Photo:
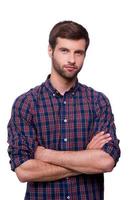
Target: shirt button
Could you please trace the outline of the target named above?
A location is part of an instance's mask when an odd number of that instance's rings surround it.
[[[67,121],[67,119],[64,119],[65,124]]]
[[[56,96],[54,92],[53,95],[54,96]]]
[[[64,101],[64,104],[66,104],[66,101]]]
[[[70,196],[67,196],[67,199],[70,199]]]
[[[72,92],[72,95],[74,95],[74,92]]]
[[[67,142],[67,138],[64,138],[64,142]]]

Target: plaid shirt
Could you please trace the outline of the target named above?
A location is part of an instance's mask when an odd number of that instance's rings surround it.
[[[63,95],[65,96],[60,95],[52,86],[48,78],[45,83],[31,90],[17,98],[13,106],[11,118],[8,125],[8,140],[9,146],[8,150],[10,158],[11,168],[13,170],[24,162],[30,159],[33,159],[35,150],[38,145],[51,149],[65,151],[76,151],[86,149],[87,144],[89,143],[91,139],[97,132],[104,131],[111,134],[112,141],[104,145],[103,150],[112,156],[116,163],[118,161],[120,154],[120,150],[118,145],[119,141],[116,136],[115,129],[114,120],[110,105],[108,100],[104,94],[97,92],[91,88],[81,84],[77,81],[74,88],[72,88]],[[66,199],[75,200],[104,200],[104,185],[103,174],[95,174],[91,175],[83,174],[75,177],[65,178],[57,181],[47,182],[28,182],[25,200],[62,200]]]

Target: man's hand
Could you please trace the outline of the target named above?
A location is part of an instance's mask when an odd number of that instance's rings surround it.
[[[87,146],[86,150],[76,151],[60,151],[49,149],[43,148],[45,147],[38,146],[35,152],[35,159],[38,160],[45,162],[47,165],[56,166],[57,166],[63,169],[68,173],[70,174],[66,176],[78,175],[80,173],[88,174],[101,173],[108,172],[112,170],[115,164],[113,158],[107,153],[100,149],[112,139],[108,133],[107,134],[103,132],[100,132],[94,136]],[[64,176],[65,178],[65,173]]]
[[[102,131],[103,132],[100,132],[94,136],[87,146],[86,150],[87,148],[87,150],[94,149],[102,149],[103,146],[107,143],[113,139],[111,138],[109,133],[106,133]],[[44,161],[46,156],[45,155],[47,154],[45,154],[47,150],[48,149],[46,149],[42,146],[38,146],[35,152],[34,157],[34,158],[39,160]]]
[[[87,149],[100,149],[107,143],[111,140],[113,139],[111,138],[109,133],[106,133],[102,131],[103,132],[100,132],[94,136],[87,146],[86,150]]]

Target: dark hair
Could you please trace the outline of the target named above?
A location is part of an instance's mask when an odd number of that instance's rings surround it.
[[[49,43],[52,49],[54,49],[56,45],[57,41],[57,39],[58,37],[63,38],[70,39],[74,40],[85,39],[86,43],[86,51],[87,49],[90,41],[87,30],[81,25],[75,22],[71,21],[63,21],[58,23],[57,23],[52,29],[49,36]]]

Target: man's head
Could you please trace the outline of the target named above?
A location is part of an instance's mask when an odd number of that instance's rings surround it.
[[[49,36],[49,44],[53,50],[54,50],[57,43],[57,38],[61,38],[75,40],[84,39],[86,43],[85,49],[86,51],[89,45],[89,41],[90,42],[87,30],[81,25],[75,22],[71,21],[62,21],[64,22],[60,22],[55,25],[52,29]]]
[[[50,58],[51,56],[52,64],[52,70],[51,74],[59,76],[67,80],[74,80],[81,69],[83,65],[84,60],[89,43],[89,40],[88,33],[85,28],[81,25],[71,21],[62,21],[64,22],[60,22],[54,26],[50,33],[49,40],[49,46],[48,51]]]

